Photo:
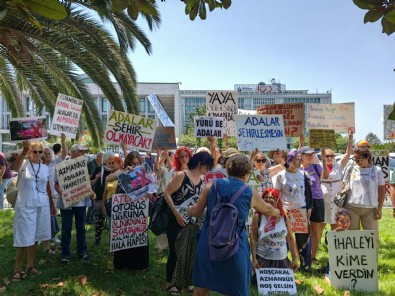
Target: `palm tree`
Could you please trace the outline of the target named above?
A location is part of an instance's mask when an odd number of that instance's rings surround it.
[[[134,113],[139,112],[138,101],[136,95],[136,77],[135,72],[127,56],[128,50],[134,48],[136,40],[142,44],[149,55],[151,51],[151,44],[146,36],[125,12],[111,12],[101,13],[100,18],[95,15],[97,9],[87,2],[73,3],[68,2],[65,6],[69,12],[68,17],[60,20],[53,20],[39,15],[32,12],[33,20],[17,9],[9,9],[0,21],[0,90],[14,117],[23,116],[23,111],[20,92],[24,90],[30,92],[32,98],[39,111],[44,107],[52,114],[58,93],[62,93],[84,100],[82,118],[90,132],[95,146],[103,146],[103,130],[96,104],[85,87],[79,76],[81,70],[89,76],[95,84],[99,86],[115,110],[125,111],[120,97],[111,81],[111,77],[115,78],[121,89],[128,113]],[[160,22],[159,13],[145,16],[151,29]],[[107,31],[104,26],[104,20],[109,20],[114,27],[118,40]]]

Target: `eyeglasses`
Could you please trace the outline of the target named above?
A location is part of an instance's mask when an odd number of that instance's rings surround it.
[[[31,152],[35,154],[38,154],[36,153],[41,154],[44,152],[42,151],[38,151],[32,150]]]
[[[361,162],[362,160],[363,162],[363,158],[356,158],[353,160],[357,163]]]
[[[267,159],[263,158],[265,159],[256,159],[254,160],[258,163],[266,163]]]
[[[110,162],[109,165],[114,165],[115,162]]]
[[[334,155],[327,155],[324,157],[329,158],[334,158],[336,156]]]

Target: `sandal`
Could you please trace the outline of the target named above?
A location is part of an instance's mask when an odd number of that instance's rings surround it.
[[[31,274],[36,275],[40,274],[42,273],[33,266],[30,267],[27,267],[26,272]]]
[[[26,277],[26,274],[25,273],[21,271],[17,271],[16,273],[15,271],[11,278],[11,281],[14,282],[19,282]]]

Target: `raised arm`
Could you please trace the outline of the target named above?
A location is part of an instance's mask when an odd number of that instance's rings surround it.
[[[321,151],[322,163],[323,169],[322,174],[322,178],[326,179],[329,178],[329,172],[328,167],[326,161],[326,153],[324,148],[322,148]]]
[[[66,142],[66,135],[63,133],[61,133],[61,143],[62,149],[61,158],[63,161],[67,157],[69,150],[68,152],[68,148]]]
[[[251,202],[251,207],[256,209],[259,213],[271,216],[278,217],[280,216],[280,214],[279,210],[274,208],[273,206],[268,203],[267,203],[262,199],[257,191],[253,190],[253,194]]]
[[[354,129],[349,128],[348,133],[348,142],[345,155],[341,158],[340,164],[341,168],[344,168],[347,164],[350,159],[350,157],[352,152],[353,140]]]
[[[18,155],[18,157],[14,163],[13,162],[12,169],[18,172],[30,148],[30,142],[28,141],[23,141],[23,148],[22,152]]]

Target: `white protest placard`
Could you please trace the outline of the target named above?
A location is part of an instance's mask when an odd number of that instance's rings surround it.
[[[105,142],[112,144],[119,144],[125,142],[129,148],[130,147],[146,151],[151,151],[157,122],[153,119],[115,110],[112,110],[108,119],[105,134]]]
[[[79,157],[75,158],[64,161],[56,165],[56,171],[59,185],[62,190],[62,197],[63,203],[66,208],[80,201],[93,194],[90,182],[87,166],[87,159],[84,155]]]
[[[83,104],[83,101],[76,98],[59,93],[57,99],[53,116],[52,124],[50,133],[53,135],[61,135],[61,132],[65,134],[67,138],[75,139],[79,125],[79,122]]]
[[[235,118],[235,114],[237,114],[238,108],[238,96],[237,91],[210,91],[206,93],[206,115],[213,117],[224,117],[224,133],[230,136],[236,136]]]
[[[238,113],[236,114],[241,115],[256,115],[257,113],[257,111],[256,110],[252,110],[238,109]]]
[[[290,221],[292,225],[292,231],[295,233],[308,233],[308,227],[307,212],[306,208],[300,208],[296,209],[291,209],[289,210],[290,216]]]
[[[297,290],[293,270],[289,269],[277,268],[262,268],[256,269],[256,273],[258,292],[260,296],[265,295],[278,295],[282,294],[291,295],[297,295]]]
[[[148,215],[149,203],[148,199],[141,199],[133,202],[126,194],[115,194],[112,198],[111,225],[110,246],[110,252],[139,247],[148,245],[148,235],[147,231],[148,225]]]
[[[253,189],[259,192],[260,194],[262,191],[262,186],[260,181],[259,180],[260,171],[258,170],[251,170],[251,171],[247,180],[245,183],[252,189]]]
[[[148,163],[144,162],[145,163],[135,167],[132,171],[127,170],[117,176],[118,180],[118,184],[124,191],[132,200],[137,200],[147,194],[157,193],[157,187],[156,178]]]
[[[285,150],[287,148],[282,115],[236,115],[237,142],[239,151],[253,151],[257,149],[261,151]]]
[[[351,128],[355,129],[355,108],[354,103],[323,104],[307,104],[307,108],[306,129],[333,129],[339,133],[348,133],[348,129]]]
[[[392,113],[395,112],[394,107],[394,105],[384,105],[384,114],[383,118],[384,128],[384,140],[394,140],[395,136],[395,120],[393,120],[389,119],[389,118],[391,114],[391,118],[393,118]]]
[[[197,138],[205,138],[209,137],[218,138],[223,138],[224,130],[224,121],[223,117],[219,117],[199,116],[194,116],[194,137]]]
[[[381,168],[383,172],[385,183],[385,191],[387,198],[390,198],[390,178],[389,157],[389,151],[387,150],[371,150],[372,158],[372,164]]]
[[[377,235],[375,231],[361,230],[348,230],[344,231],[329,231],[327,235],[328,241],[330,277],[332,286],[339,289],[346,289],[360,291],[366,291],[373,292],[378,291],[377,251]]]
[[[298,137],[304,133],[304,103],[288,103],[286,104],[277,104],[263,105],[257,108],[257,114],[270,115],[279,114],[283,114],[284,128],[286,137]]]
[[[25,141],[38,141],[46,139],[48,135],[46,117],[26,117],[22,118],[11,118],[9,121],[11,142],[17,143]]]
[[[163,107],[161,103],[155,94],[150,94],[147,98],[151,104],[155,112],[162,123],[163,126],[166,127],[172,127],[176,126],[174,124]]]

